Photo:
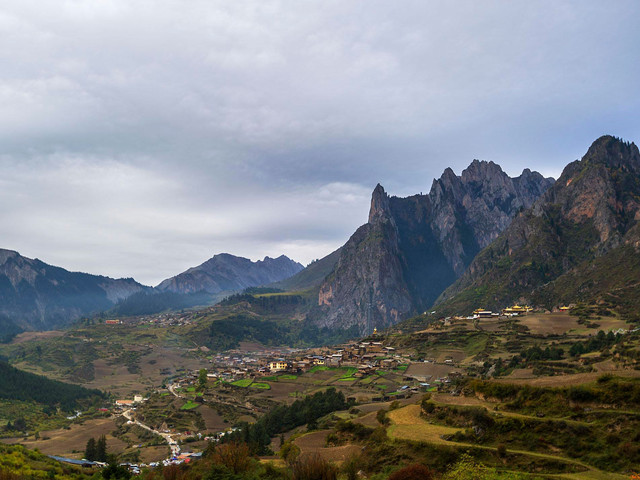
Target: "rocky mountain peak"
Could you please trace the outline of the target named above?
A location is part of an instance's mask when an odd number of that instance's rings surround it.
[[[440,178],[434,181],[429,195],[415,195],[405,198],[389,197],[382,186],[378,184],[373,191],[368,222],[357,230],[341,250],[340,257],[333,271],[322,284],[318,296],[318,306],[322,313],[316,316],[320,325],[326,327],[358,327],[361,334],[370,333],[374,326],[381,328],[394,324],[411,312],[430,306],[440,293],[462,273],[479,250],[495,239],[522,207],[529,206],[554,181],[532,171],[525,175],[527,180],[519,184],[493,162],[475,160],[458,177],[451,168],[445,169]]]
[[[15,251],[4,249],[0,249],[0,265],[4,265],[9,259],[18,257],[19,253]]]
[[[471,182],[489,182],[501,179],[505,174],[500,166],[491,161],[487,161],[474,159],[470,165],[466,169],[462,171],[461,178],[462,183],[467,184]]]
[[[593,142],[582,160],[586,164],[601,164],[612,167],[625,167],[630,168],[634,171],[640,171],[640,153],[637,146],[632,142],[626,142],[616,137],[609,135],[604,135]]]
[[[372,224],[383,219],[388,218],[390,210],[389,207],[389,198],[381,184],[378,183],[375,188],[372,194],[368,223]]]

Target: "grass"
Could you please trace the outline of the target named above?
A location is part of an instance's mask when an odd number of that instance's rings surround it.
[[[313,373],[323,371],[334,370],[330,367],[329,367],[322,365],[316,365],[309,370],[310,373]]]
[[[266,390],[270,390],[272,388],[271,387],[268,383],[256,382],[255,382],[250,385],[250,388],[254,388]]]
[[[358,380],[354,377],[342,377],[337,380],[339,381],[354,381]]]
[[[179,409],[182,410],[191,410],[197,408],[200,404],[189,400]]]
[[[296,380],[298,377],[295,375],[289,374],[285,374],[278,377],[282,380]]]
[[[231,382],[231,385],[244,388],[248,387],[253,383],[253,379],[247,378],[249,379],[242,379]]]
[[[438,425],[432,425],[420,417],[421,407],[418,405],[411,405],[389,412],[388,415],[393,424],[389,429],[389,437],[394,438],[422,442],[427,442],[439,444],[451,444],[441,438],[444,435],[449,435],[454,434],[462,429]]]

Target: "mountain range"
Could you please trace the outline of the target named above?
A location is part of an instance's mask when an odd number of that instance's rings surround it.
[[[161,282],[156,288],[146,287],[130,279],[118,279],[71,272],[20,256],[16,251],[0,250],[0,336],[17,328],[42,329],[63,326],[76,317],[125,304],[123,311],[142,311],[201,304],[203,298],[216,298],[251,287],[265,286],[315,299],[305,318],[317,327],[369,334],[374,328],[386,328],[432,308],[440,314],[467,314],[477,307],[497,309],[513,302],[525,302],[547,308],[579,301],[597,301],[630,314],[640,307],[640,154],[635,144],[605,135],[594,142],[582,159],[568,164],[557,182],[527,168],[518,177],[510,177],[496,163],[475,160],[458,176],[448,167],[427,193],[402,198],[388,195],[380,184],[373,189],[368,221],[356,230],[342,247],[305,267],[284,256],[256,261],[227,254],[216,255],[202,264]],[[188,296],[200,304],[182,301]]]
[[[476,160],[458,176],[448,167],[439,180],[434,180],[430,192],[425,195],[415,195],[405,198],[389,197],[380,184],[373,191],[368,222],[357,230],[340,250],[340,256],[334,268],[321,284],[318,293],[318,308],[322,312],[313,316],[322,327],[349,328],[356,324],[362,334],[370,333],[374,327],[385,328],[431,305],[440,294],[463,273],[478,252],[492,241],[506,228],[517,213],[530,207],[538,197],[553,184],[554,180],[526,168],[519,177],[511,178],[496,163]]]
[[[12,323],[23,329],[48,329],[66,325],[71,320],[92,312],[108,309],[120,300],[148,288],[130,278],[117,279],[77,272],[70,272],[62,268],[49,265],[37,259],[32,259],[22,256],[18,252],[1,249],[0,254],[0,315],[6,319],[2,327],[7,328]]]
[[[130,278],[118,279],[70,271],[44,263],[40,260],[27,258],[14,251],[0,249],[0,339],[6,339],[23,330],[44,330],[63,327],[80,317],[106,311],[118,306],[116,313],[135,311],[151,313],[169,308],[181,308],[221,298],[210,294],[227,294],[237,292],[249,287],[280,281],[304,269],[302,265],[284,256],[273,259],[268,257],[261,261],[253,262],[248,259],[227,254],[216,255],[201,265],[162,282],[155,289],[141,284]],[[144,309],[151,304],[151,310]]]
[[[443,312],[464,312],[476,307],[497,309],[511,302],[524,302],[547,308],[577,302],[599,302],[623,309],[628,314],[636,314],[640,302],[640,154],[636,145],[610,136],[603,136],[594,142],[582,158],[567,165],[557,182],[528,209],[520,213],[501,235],[476,257],[462,276],[439,297],[437,309]]]
[[[223,253],[215,256],[198,266],[189,269],[178,275],[163,281],[155,288],[162,292],[168,291],[176,293],[189,294],[202,291],[212,294],[217,294],[225,292],[236,292],[248,288],[268,284],[289,278],[304,269],[303,265],[290,259],[284,255],[276,258],[266,257],[262,260],[254,262],[246,258]]]

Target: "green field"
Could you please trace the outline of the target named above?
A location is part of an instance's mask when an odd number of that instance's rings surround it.
[[[238,387],[242,387],[244,388],[248,387],[253,383],[253,379],[247,378],[249,379],[242,379],[231,382],[231,385]]]
[[[200,404],[189,400],[179,409],[184,410],[191,410],[197,408]]]
[[[271,387],[268,383],[256,382],[255,382],[250,385],[250,388],[255,388],[260,389],[267,390],[271,389]]]

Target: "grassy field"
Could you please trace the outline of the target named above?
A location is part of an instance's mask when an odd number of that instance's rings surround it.
[[[408,406],[389,412],[388,416],[392,423],[389,429],[389,437],[413,441],[443,444],[450,443],[440,438],[444,435],[452,435],[462,429],[430,424],[420,417],[420,413],[421,409],[419,405],[408,405]]]

